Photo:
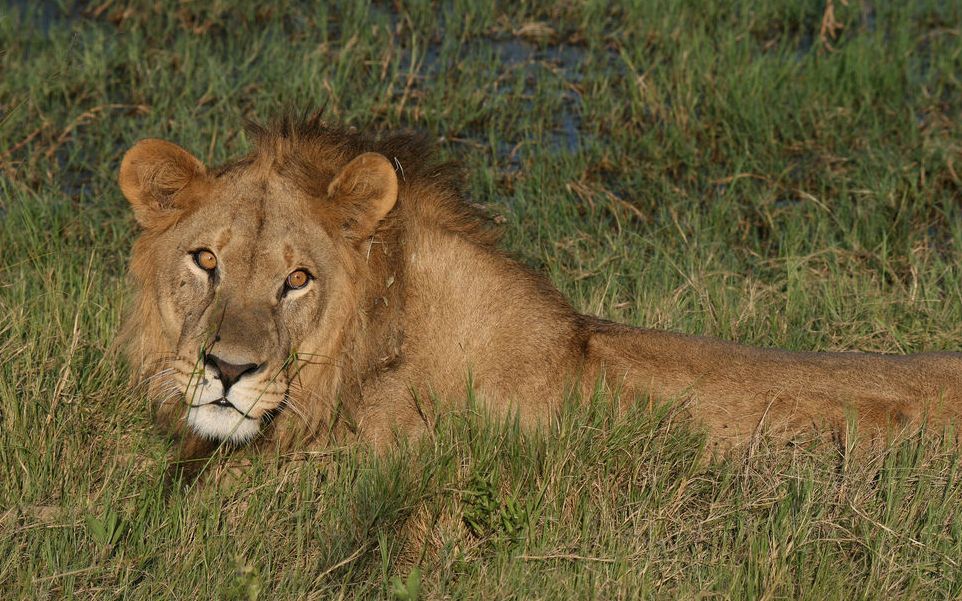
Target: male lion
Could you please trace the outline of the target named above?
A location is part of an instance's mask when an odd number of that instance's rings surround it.
[[[853,414],[861,428],[875,432],[930,421],[944,423],[957,417],[962,409],[962,355],[942,352],[897,357],[858,353],[799,353],[753,348],[710,339],[628,327],[577,313],[550,283],[495,248],[495,236],[461,198],[456,168],[433,160],[429,146],[417,136],[397,135],[378,140],[311,121],[284,120],[274,128],[251,127],[256,149],[248,156],[212,171],[180,146],[156,139],[143,140],[125,154],[118,181],[143,231],[134,246],[129,270],[137,290],[121,335],[137,380],[145,382],[163,421],[196,445],[205,440],[237,446],[254,441],[288,448],[327,444],[329,440],[360,440],[380,449],[430,428],[436,410],[465,397],[467,385],[496,414],[515,412],[525,424],[544,420],[570,395],[586,397],[600,380],[625,400],[676,401],[707,430],[711,442],[728,446],[745,442],[762,429],[790,437],[807,430],[838,431]]]

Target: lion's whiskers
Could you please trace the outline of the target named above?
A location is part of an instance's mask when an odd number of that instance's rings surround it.
[[[293,408],[300,411],[299,415],[306,424],[309,424],[306,410],[302,407],[297,405],[299,402],[316,400],[314,401],[325,402],[319,393],[309,389],[299,382],[291,381],[290,389],[297,393],[300,398],[295,399],[294,395],[287,394],[285,398],[287,403]]]
[[[285,395],[283,402],[284,407],[289,408],[294,415],[300,419],[303,423],[307,424],[308,422],[307,416],[303,409],[297,405],[297,404],[289,395]]]
[[[182,395],[181,391],[178,389],[175,389],[167,391],[167,395],[160,399],[157,403],[158,407],[163,407],[164,405]]]
[[[153,382],[175,373],[175,368],[171,367],[155,373],[154,374],[143,379],[142,383],[145,385],[148,385]]]

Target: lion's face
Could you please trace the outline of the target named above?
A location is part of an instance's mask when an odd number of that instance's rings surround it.
[[[344,279],[332,241],[296,191],[270,185],[253,188],[245,180],[218,182],[210,187],[204,206],[185,216],[163,234],[156,281],[163,331],[176,345],[167,380],[176,387],[172,391],[185,396],[187,421],[197,432],[216,438],[244,441],[256,434],[265,416],[281,408],[298,365],[293,356],[312,324],[321,323],[328,291]]]
[[[397,186],[392,169],[381,155],[362,155],[343,168],[329,185],[327,198],[317,198],[257,165],[232,170],[220,178],[208,175],[201,164],[179,147],[151,139],[135,146],[125,158],[121,171],[121,185],[147,233],[143,260],[149,263],[141,287],[154,293],[159,324],[168,354],[150,377],[150,389],[160,403],[182,403],[185,421],[194,431],[209,438],[242,443],[254,437],[269,418],[289,405],[292,384],[296,386],[298,370],[313,358],[303,342],[320,338],[333,326],[331,311],[342,311],[351,276],[344,254],[370,224],[364,212],[335,210],[354,207],[358,199],[376,211],[374,224],[393,206]]]

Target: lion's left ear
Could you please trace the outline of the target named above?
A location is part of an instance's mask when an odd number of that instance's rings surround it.
[[[125,155],[122,161],[119,174],[119,184],[124,195],[129,202],[140,225],[146,229],[162,228],[178,213],[197,201],[198,195],[190,192],[199,192],[207,178],[207,171],[203,163],[186,150],[175,144],[157,139],[144,139],[133,146]]]
[[[396,204],[398,193],[398,183],[394,168],[385,156],[371,151],[358,156],[341,169],[330,184],[327,191],[329,200],[335,203],[343,232],[347,238],[354,240],[362,240],[373,234],[378,224]]]

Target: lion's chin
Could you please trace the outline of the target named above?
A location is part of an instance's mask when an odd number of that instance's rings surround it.
[[[249,418],[239,414],[237,410],[231,407],[210,404],[200,407],[189,408],[186,418],[188,425],[199,435],[214,440],[221,440],[236,444],[243,444],[249,442],[260,430],[261,420]]]

